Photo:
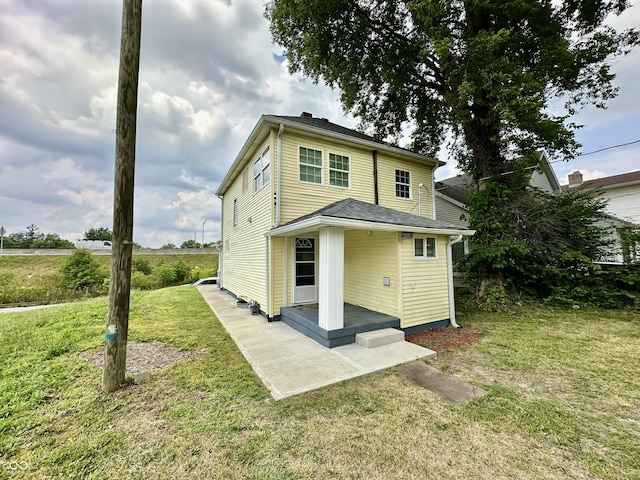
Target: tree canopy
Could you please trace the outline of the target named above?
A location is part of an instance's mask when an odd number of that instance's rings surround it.
[[[84,233],[84,240],[112,240],[113,234],[111,230],[105,227],[100,227],[98,228],[91,228]]]
[[[638,33],[634,30],[618,32],[603,23],[607,15],[621,13],[628,5],[622,0],[563,1],[535,0],[373,0],[271,0],[266,11],[274,40],[285,47],[290,69],[341,89],[343,106],[384,137],[397,138],[403,126],[412,128],[413,150],[434,156],[449,129],[456,139],[451,146],[461,166],[477,180],[510,170],[509,161],[542,149],[571,158],[578,147],[568,115],[589,102],[601,108],[616,92],[609,60],[626,53],[638,43]],[[556,99],[565,105],[564,113],[554,114],[549,108]]]
[[[34,223],[27,226],[25,231],[13,233],[5,237],[3,241],[3,247],[9,249],[67,249],[74,248],[74,244],[66,239],[62,239],[57,233],[46,234],[42,233],[39,228]]]
[[[272,0],[265,6],[274,40],[285,48],[290,70],[340,89],[343,107],[361,119],[362,127],[370,127],[380,136],[394,142],[406,128],[411,132],[413,151],[434,156],[450,133],[449,151],[462,170],[471,175],[478,193],[471,196],[469,226],[477,231],[471,242],[477,250],[474,265],[482,292],[489,280],[503,286],[504,275],[518,273],[500,266],[511,262],[535,260],[518,255],[519,245],[530,255],[538,254],[513,236],[521,218],[513,208],[530,208],[532,213],[538,211],[541,199],[528,190],[529,177],[524,170],[538,161],[540,149],[568,160],[575,156],[578,148],[571,116],[589,103],[603,109],[618,90],[613,83],[612,60],[626,54],[640,42],[637,30],[618,31],[604,23],[608,16],[622,13],[628,6],[625,0],[554,1],[550,0]],[[553,234],[553,225],[542,222],[538,228],[543,236]],[[587,218],[575,210],[571,212],[577,220]],[[588,211],[589,199],[577,200]]]

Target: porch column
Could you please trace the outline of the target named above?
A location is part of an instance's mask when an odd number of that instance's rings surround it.
[[[327,331],[344,328],[344,229],[334,227],[327,227],[319,229],[319,326]]]

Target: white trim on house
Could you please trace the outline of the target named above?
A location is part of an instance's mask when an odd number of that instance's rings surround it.
[[[300,145],[299,143],[298,148],[297,162],[298,166],[298,176],[297,180],[301,183],[311,185],[315,185],[324,186],[324,150],[314,147],[306,145]],[[300,179],[301,173],[301,166],[303,165],[301,162],[301,150],[302,148],[316,152],[320,152],[320,158],[321,162],[319,166],[318,165],[304,164],[307,167],[320,169],[320,182],[313,182]]]
[[[328,185],[329,187],[345,189],[351,189],[352,179],[352,174],[351,170],[352,164],[351,157],[346,154],[329,151],[327,152],[328,158]],[[337,185],[331,185],[331,172],[333,171],[344,174],[345,172],[347,175],[347,186]],[[342,157],[347,159],[348,165],[348,169],[344,170],[337,168],[331,168],[331,155]]]
[[[433,235],[474,235],[476,231],[467,229],[463,230],[439,228],[431,228],[411,226],[396,224],[373,222],[368,221],[322,216],[316,216],[294,223],[280,226],[265,233],[266,237],[273,236],[300,234],[317,230],[323,227],[339,227],[349,229],[354,229],[379,231],[403,232],[408,231],[416,233],[421,233]]]
[[[407,200],[412,200],[412,196],[411,171],[403,168],[394,167],[394,193],[396,199]],[[407,197],[402,196],[398,196],[397,189],[397,185],[408,185],[408,190],[409,196]],[[403,183],[399,183],[397,180],[398,172],[402,172],[408,174],[408,184]]]
[[[435,195],[439,198],[465,210],[468,210],[468,206],[463,203],[456,200],[438,191],[435,191]]]

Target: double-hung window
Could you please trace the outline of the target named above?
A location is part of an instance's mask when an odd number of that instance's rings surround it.
[[[269,183],[270,179],[270,150],[268,146],[254,162],[254,192],[259,191],[264,186]]]
[[[428,237],[424,238],[414,238],[414,256],[416,259],[429,258],[436,258],[436,239],[433,237]]]
[[[395,193],[396,197],[410,199],[410,173],[411,172],[399,169],[395,169]]]
[[[300,146],[299,149],[299,180],[302,182],[318,184],[322,184],[322,151]]]
[[[349,157],[344,155],[329,153],[329,182],[331,186],[335,186],[349,188],[349,180],[350,166]]]

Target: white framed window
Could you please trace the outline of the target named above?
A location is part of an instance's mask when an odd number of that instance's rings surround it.
[[[299,149],[299,181],[307,183],[322,184],[322,172],[323,174],[322,162],[323,154],[321,150],[300,146]]]
[[[233,201],[233,226],[236,227],[238,223],[238,213],[237,198],[234,198]]]
[[[336,186],[346,188],[350,188],[350,160],[348,156],[334,153],[329,153],[329,184],[332,186]]]
[[[253,166],[254,172],[253,174],[254,178],[254,192],[257,192],[262,189],[265,185],[269,183],[270,179],[270,149],[268,145],[266,148],[258,157],[254,162]]]
[[[414,257],[417,259],[432,258],[436,258],[436,238],[432,237],[428,237],[424,238],[414,238]]]
[[[410,172],[405,170],[395,169],[395,194],[397,198],[403,198],[410,199]]]

